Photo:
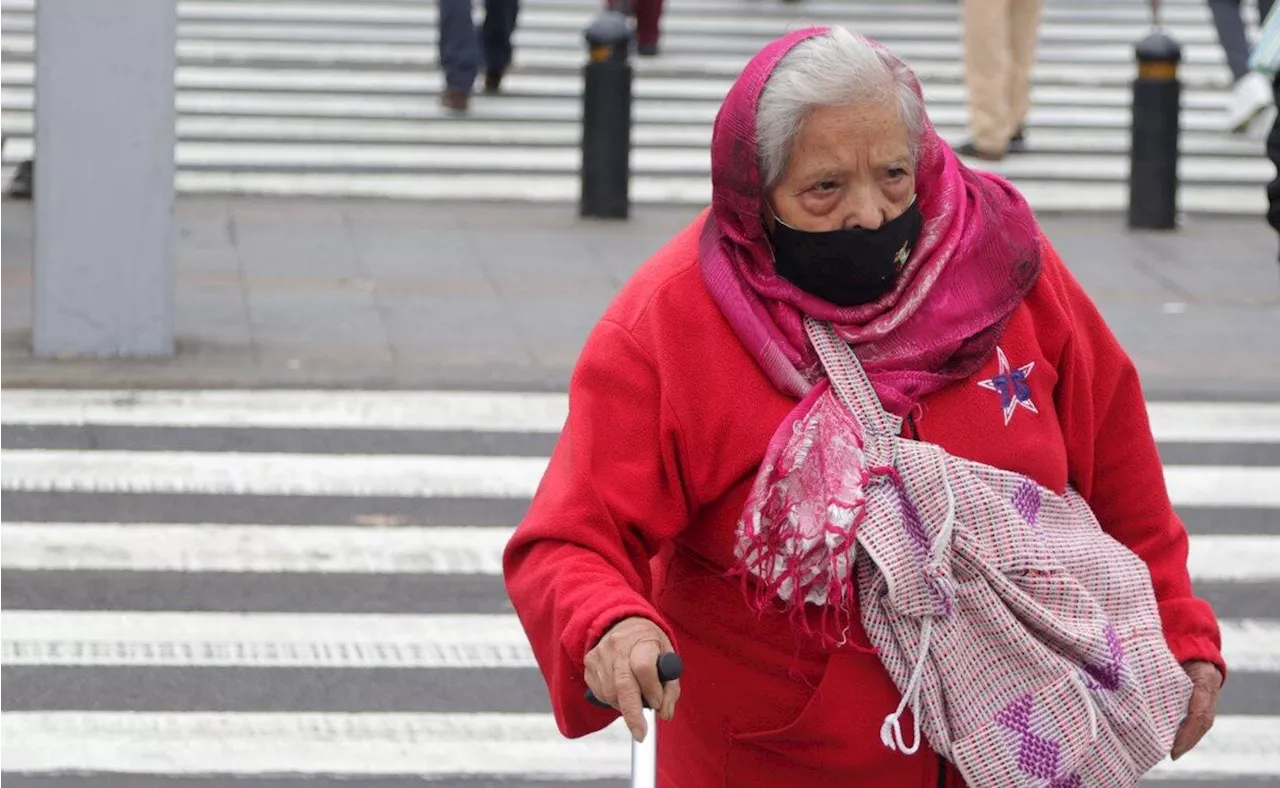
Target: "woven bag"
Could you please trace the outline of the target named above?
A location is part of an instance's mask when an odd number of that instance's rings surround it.
[[[897,437],[902,421],[884,412],[852,349],[827,325],[809,319],[805,325],[832,383],[827,396],[837,396],[860,423],[869,478],[865,518],[858,527],[855,568],[865,631],[903,697],[897,711],[885,720],[881,736],[886,747],[912,754],[919,745],[921,730],[935,750],[954,763],[970,786],[1064,788],[1137,786],[1140,776],[1165,757],[1189,703],[1192,684],[1165,644],[1148,569],[1142,560],[1103,531],[1084,500],[1073,489],[1060,496],[1024,476],[949,455],[936,445]],[[900,720],[910,706],[915,732],[908,743]]]

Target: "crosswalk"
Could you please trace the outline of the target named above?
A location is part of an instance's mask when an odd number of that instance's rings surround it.
[[[433,0],[294,0],[266,3],[237,0],[179,0],[177,185],[181,192],[568,201],[577,199],[584,29],[599,0],[524,0],[516,40],[516,63],[503,97],[478,96],[468,118],[449,117],[437,104],[441,80],[436,61],[436,9]],[[797,5],[765,0],[685,0],[666,7],[662,56],[637,61],[632,193],[638,203],[704,203],[709,199],[709,138],[718,103],[747,59],[767,41],[802,23],[840,23],[884,41],[912,64],[923,80],[932,120],[952,142],[963,138],[966,115],[957,3],[946,0],[814,0]],[[1032,152],[983,166],[1012,178],[1039,211],[1116,211],[1126,206],[1133,44],[1150,30],[1146,4],[1090,0],[1047,0],[1028,136]],[[1223,133],[1230,77],[1203,0],[1162,0],[1164,23],[1184,48],[1181,207],[1187,211],[1261,214],[1265,209],[1264,184],[1273,176],[1260,140]],[[7,168],[33,156],[34,0],[1,0],[0,13],[2,161]]]
[[[619,725],[576,742],[560,738],[549,712],[546,691],[501,581],[501,551],[532,494],[568,410],[564,394],[495,392],[117,391],[7,390],[3,400],[0,653],[3,675],[4,776],[13,786],[182,785],[339,785],[369,788],[429,779],[444,787],[563,785],[621,788],[629,767],[628,739]],[[1231,674],[1215,729],[1199,748],[1176,764],[1166,761],[1148,778],[1154,784],[1250,786],[1280,773],[1280,403],[1152,402],[1149,407],[1171,491],[1192,535],[1191,571],[1198,590],[1219,612]]]

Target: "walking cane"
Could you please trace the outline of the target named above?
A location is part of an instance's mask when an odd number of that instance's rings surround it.
[[[655,788],[657,781],[656,755],[657,751],[657,722],[655,713],[648,707],[647,702],[642,700],[643,710],[648,732],[643,742],[632,741],[631,772],[631,788]],[[660,681],[664,684],[679,678],[683,670],[682,662],[679,656],[672,651],[658,656],[657,668]],[[595,705],[606,708],[613,708],[597,698],[589,688],[586,693],[586,699]]]

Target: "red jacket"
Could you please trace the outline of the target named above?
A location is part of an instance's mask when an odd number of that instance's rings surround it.
[[[704,287],[695,256],[701,217],[658,252],[624,287],[588,339],[570,384],[568,419],[539,490],[504,555],[507,587],[548,684],[559,728],[568,737],[584,736],[611,723],[619,714],[584,703],[583,658],[610,626],[628,615],[648,616],[666,630],[686,664],[675,720],[663,724],[658,744],[661,785],[685,788],[776,786],[938,786],[938,757],[925,747],[913,757],[889,751],[880,743],[879,726],[901,698],[876,656],[848,647],[829,651],[795,636],[784,614],[753,615],[725,571],[732,565],[735,527],[769,439],[796,402],[775,389],[742,346]],[[1047,243],[1043,275],[1010,320],[999,346],[1012,369],[1034,363],[1027,377],[1033,409],[1017,404],[1006,424],[999,393],[978,384],[998,373],[998,353],[976,374],[926,397],[913,412],[918,436],[959,456],[1029,475],[1047,488],[1062,491],[1069,481],[1089,503],[1105,529],[1146,561],[1151,572],[1168,643],[1178,660],[1202,659],[1223,666],[1217,622],[1209,604],[1193,596],[1187,568],[1188,536],[1170,504],[1135,368],[1079,285]],[[850,635],[851,645],[867,643],[860,627]],[[949,769],[948,786],[963,784]]]

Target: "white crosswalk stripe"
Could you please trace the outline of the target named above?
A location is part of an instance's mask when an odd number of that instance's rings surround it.
[[[199,713],[165,714],[58,712],[5,713],[2,733],[14,751],[6,754],[6,768],[26,773],[135,771],[138,764],[164,764],[167,773],[180,775],[217,773],[241,776],[267,774],[323,775],[328,774],[518,777],[544,778],[550,782],[626,775],[629,755],[625,729],[617,724],[583,742],[561,738],[548,714],[219,714]]]
[[[565,740],[555,728],[530,647],[501,587],[501,554],[515,524],[483,513],[531,497],[547,459],[517,448],[517,439],[553,439],[569,409],[563,393],[455,392],[13,390],[3,397],[2,485],[9,511],[0,532],[0,564],[5,580],[0,646],[7,695],[3,719],[5,777],[84,774],[84,786],[111,775],[319,780],[414,776],[453,786],[475,778],[496,785],[602,780],[621,787],[629,769],[626,731],[617,725],[581,740]],[[1164,761],[1147,778],[1153,784],[1190,779],[1231,787],[1238,780],[1280,777],[1280,607],[1280,403],[1152,402],[1147,406],[1173,496],[1191,531],[1189,568],[1196,587],[1218,609],[1231,676],[1214,730],[1195,751],[1177,762]],[[345,438],[453,439],[484,441],[485,453],[342,452]],[[168,499],[172,519],[90,519],[64,516],[73,500],[105,501],[123,496],[144,512]],[[276,434],[271,452],[189,451],[180,442],[189,433],[244,435]],[[310,497],[358,502],[358,518],[298,521],[288,511]],[[372,708],[359,702],[396,678],[388,670],[414,677],[391,702]],[[340,441],[331,454],[288,449],[305,431]],[[464,500],[478,502],[476,521],[433,506]],[[88,449],[97,430],[112,430],[119,449]],[[412,517],[389,516],[388,500],[412,501]],[[495,682],[520,696],[506,699],[487,687]],[[306,694],[318,682],[326,688],[320,697]],[[316,595],[317,582],[337,591]]]
[[[347,496],[531,498],[546,468],[547,458],[513,457],[468,457],[433,455],[338,455],[120,451],[12,450],[5,453],[0,488],[6,491],[106,493],[159,493],[229,495],[332,495]],[[1280,467],[1242,467],[1222,465],[1178,465],[1165,468],[1170,497],[1176,505],[1227,507],[1231,508],[1280,507]]]
[[[3,662],[10,665],[121,665],[295,667],[535,667],[532,654],[516,617],[497,615],[405,615],[141,612],[113,611],[75,612],[7,611],[0,614],[0,622],[7,631],[3,639]],[[1223,619],[1221,626],[1225,657],[1232,669],[1244,672],[1280,672],[1280,621]]]
[[[130,426],[194,427],[233,427],[493,431],[558,433],[568,414],[568,397],[561,393],[311,391],[83,391],[79,390],[47,391],[13,390],[4,395],[3,424],[48,425],[104,424]],[[1262,420],[1280,436],[1280,407],[1262,406],[1250,421]],[[1194,423],[1194,417],[1170,415],[1170,419],[1180,424]]]
[[[10,523],[5,524],[0,565],[3,569],[46,570],[223,572],[378,573],[501,574],[501,552],[513,533],[513,528],[465,526],[401,527],[119,523]],[[1190,540],[1190,570],[1193,580],[1252,581],[1280,581],[1280,540],[1265,536],[1241,535],[1193,535]]]
[[[2,422],[17,425],[78,425],[85,424],[169,427],[247,427],[286,428],[505,431],[558,433],[568,414],[568,396],[557,393],[328,391],[321,390],[259,391],[157,391],[13,390],[5,393]],[[1158,402],[1147,406],[1152,428],[1158,442],[1280,443],[1280,403]]]
[[[547,467],[545,458],[503,457],[332,455],[171,452],[85,452],[50,450],[16,450],[4,454],[2,489],[21,491],[152,493],[235,495],[328,495],[353,496],[530,498]],[[1254,480],[1229,471],[1219,479],[1231,487],[1226,496],[1236,500],[1256,487],[1261,490],[1267,479]],[[1214,495],[1215,486],[1196,481],[1193,495]]]
[[[269,773],[305,774],[385,774],[510,776],[564,781],[625,775],[628,756],[625,729],[616,724],[584,741],[566,741],[546,715],[380,714],[161,714],[69,712],[23,712],[4,715],[3,734],[7,740],[24,742],[6,761],[15,772],[125,771],[140,763],[165,763],[174,775],[220,773],[242,776]],[[1280,745],[1280,719],[1221,715],[1199,749],[1176,764],[1167,761],[1155,767],[1152,778],[1196,777],[1203,779],[1275,775],[1274,753]]]
[[[600,4],[595,0],[531,0],[522,5],[516,40],[516,63],[500,97],[477,96],[468,118],[451,117],[437,105],[442,79],[437,63],[435,3],[403,0],[248,2],[241,0],[181,0],[179,6],[177,184],[183,192],[573,201],[578,195],[583,29]],[[767,41],[802,23],[842,23],[884,41],[910,62],[922,78],[932,120],[951,142],[963,138],[966,118],[958,13],[956,3],[814,2],[796,6],[746,0],[701,0],[668,5],[663,18],[663,54],[636,60],[632,197],[637,202],[702,204],[709,200],[709,133],[719,102],[746,60]],[[1030,152],[982,166],[1011,178],[1039,211],[1117,210],[1126,206],[1131,82],[1135,73],[1133,46],[1150,28],[1143,4],[1050,0],[1044,13],[1029,128]],[[1202,1],[1165,0],[1162,15],[1169,32],[1183,44],[1181,208],[1188,211],[1260,213],[1265,209],[1264,184],[1272,177],[1260,137],[1224,133],[1230,76]],[[6,167],[33,156],[34,0],[4,0],[0,105],[5,139],[1,158]]]

